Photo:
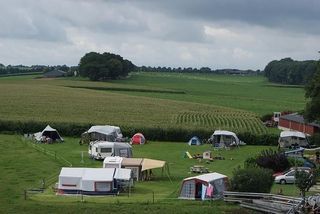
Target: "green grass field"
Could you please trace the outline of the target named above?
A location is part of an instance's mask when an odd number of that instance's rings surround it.
[[[133,73],[128,79],[109,82],[93,82],[78,78],[46,79],[35,79],[31,76],[15,77],[6,77],[0,78],[0,117],[11,120],[28,121],[64,122],[110,124],[129,127],[146,127],[194,129],[204,129],[212,131],[216,129],[226,129],[237,132],[250,132],[258,134],[269,132],[262,124],[258,117],[263,114],[284,110],[300,110],[304,108],[303,88],[279,87],[268,84],[264,78],[259,76],[240,76],[184,74]]]
[[[104,212],[103,208],[108,204],[111,210],[115,211],[120,208],[123,212],[128,212],[132,213],[137,212],[142,208],[143,212],[160,213],[166,210],[170,211],[173,207],[177,208],[176,213],[210,213],[213,209],[217,213],[234,212],[238,207],[230,204],[226,204],[220,201],[211,203],[209,202],[201,202],[183,201],[177,199],[180,185],[183,178],[195,175],[189,173],[189,168],[194,165],[203,164],[212,171],[219,172],[231,176],[234,168],[243,165],[243,161],[250,155],[254,155],[260,151],[270,147],[256,146],[247,146],[232,150],[213,151],[214,155],[224,156],[225,160],[216,160],[209,164],[201,163],[197,160],[184,158],[184,152],[188,150],[191,154],[200,153],[207,150],[212,150],[211,145],[193,146],[189,146],[184,143],[162,142],[151,142],[142,146],[134,146],[134,157],[146,157],[164,160],[167,162],[170,170],[170,179],[158,169],[154,171],[154,176],[153,181],[137,182],[130,196],[124,193],[117,197],[84,197],[84,202],[81,202],[81,196],[56,196],[51,188],[57,181],[61,166],[67,165],[57,161],[53,156],[49,156],[35,150],[30,142],[25,140],[21,136],[7,135],[0,135],[0,145],[7,150],[1,150],[0,179],[1,179],[0,194],[0,208],[2,212],[19,212],[42,212],[46,210],[50,213],[63,210],[68,206],[68,213],[83,212],[90,212],[91,208],[97,213]],[[48,145],[46,144],[36,144],[48,151],[56,152],[57,156],[62,157],[71,162],[74,167],[102,167],[102,162],[89,159],[87,155],[87,146],[80,146],[77,139],[71,138],[67,138],[65,143]],[[38,188],[42,186],[42,177],[49,186],[44,193],[34,194],[28,194],[27,200],[24,200],[23,189]],[[282,186],[285,194],[292,195],[298,195],[298,190],[291,185]],[[81,163],[81,151],[85,152],[84,163]],[[272,192],[275,192],[281,187],[278,185],[274,185]],[[155,201],[154,205],[152,197],[154,192]]]
[[[241,132],[247,131],[257,134],[275,132],[264,127],[258,117],[264,114],[284,110],[300,110],[304,108],[305,102],[303,88],[291,87],[280,87],[268,83],[265,78],[258,76],[235,76],[196,74],[183,74],[133,73],[128,79],[109,82],[92,82],[82,78],[41,79],[30,76],[0,77],[0,118],[12,121],[26,121],[109,124],[130,127],[182,128],[191,130],[200,128],[212,131],[216,129],[225,129]],[[3,148],[0,153],[0,213],[78,213],[100,213],[104,212],[137,213],[213,213],[247,213],[243,209],[223,202],[197,202],[176,200],[182,178],[190,176],[189,171],[191,165],[202,164],[214,171],[231,176],[234,168],[242,164],[245,159],[268,147],[258,146],[246,146],[236,150],[214,152],[214,154],[223,156],[226,160],[217,160],[209,164],[200,163],[196,160],[183,158],[184,152],[199,153],[212,148],[208,145],[189,147],[185,143],[163,142],[152,142],[143,146],[134,146],[134,157],[148,157],[167,161],[171,173],[170,178],[161,175],[160,171],[155,171],[156,178],[152,181],[137,183],[130,197],[125,194],[115,197],[85,197],[85,202],[81,202],[79,197],[71,197],[55,196],[50,187],[43,194],[28,195],[28,200],[24,200],[23,190],[41,186],[41,179],[46,177],[46,183],[52,185],[56,182],[61,166],[67,166],[65,162],[57,160],[36,150],[18,135],[0,135],[0,144]],[[73,166],[94,167],[101,167],[102,162],[87,159],[87,147],[78,145],[79,139],[67,138],[65,144],[39,145],[42,149],[53,152],[71,162]],[[286,195],[298,195],[297,189],[291,185],[281,186]],[[81,152],[85,152],[85,162],[81,164]],[[272,192],[276,193],[280,187],[274,184]],[[156,204],[151,201],[154,191]]]

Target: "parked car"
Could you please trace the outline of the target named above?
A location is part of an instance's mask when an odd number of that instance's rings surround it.
[[[295,181],[295,176],[296,170],[301,171],[299,170],[304,171],[311,173],[310,167],[308,170],[307,168],[309,167],[298,167],[302,169],[291,169],[286,172],[285,172],[282,174],[275,177],[275,183],[284,184],[293,184]]]
[[[292,170],[296,170],[294,169],[299,170],[306,170],[311,171],[311,168],[309,167],[291,167],[290,169],[282,172],[277,172],[273,174],[273,177],[276,177],[280,175],[283,175],[288,172]]]

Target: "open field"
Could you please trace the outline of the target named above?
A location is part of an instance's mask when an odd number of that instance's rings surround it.
[[[269,132],[258,119],[259,115],[285,109],[295,110],[304,109],[303,89],[299,88],[274,87],[269,85],[263,77],[251,76],[239,76],[183,74],[134,73],[128,79],[109,82],[92,82],[79,78],[45,79],[35,79],[30,76],[16,77],[6,77],[0,78],[0,118],[14,121],[72,122],[86,124],[111,124],[128,127],[142,128],[146,127],[186,129],[203,129],[211,131],[215,129],[226,129],[237,132],[249,132],[257,134],[263,134]]]
[[[63,164],[57,162],[54,158],[37,151],[26,141],[19,136],[9,135],[0,135],[0,146],[8,148],[1,152],[0,176],[2,185],[1,186],[0,208],[4,212],[31,212],[36,213],[45,210],[50,213],[59,211],[64,212],[64,209],[68,208],[68,213],[83,212],[90,212],[94,207],[98,207],[95,212],[104,212],[104,207],[110,207],[111,212],[119,209],[123,212],[128,212],[133,213],[142,210],[143,213],[160,213],[166,210],[171,213],[174,208],[176,213],[210,213],[213,209],[217,213],[222,213],[226,212],[234,213],[238,207],[218,201],[213,203],[207,202],[183,201],[177,199],[180,185],[182,179],[191,176],[189,172],[189,167],[197,164],[203,164],[211,170],[231,176],[234,168],[242,165],[244,160],[250,155],[251,156],[268,147],[258,146],[247,146],[232,150],[213,151],[214,154],[223,156],[226,160],[216,160],[210,164],[200,163],[196,160],[192,159],[187,159],[183,157],[184,151],[188,151],[193,154],[212,149],[210,145],[196,146],[191,147],[183,143],[161,142],[152,142],[143,146],[134,146],[134,157],[145,157],[166,160],[170,169],[170,180],[165,174],[162,176],[160,170],[154,170],[155,177],[152,181],[140,182],[136,183],[135,187],[129,198],[126,192],[117,197],[84,197],[85,203],[81,202],[81,197],[76,197],[56,196],[50,187],[57,181],[57,177]],[[93,167],[101,167],[102,162],[89,159],[86,155],[87,150],[87,146],[79,146],[78,139],[70,138],[66,138],[66,143],[48,145],[40,143],[40,147],[56,152],[56,154],[70,161],[74,166]],[[24,189],[41,187],[41,178],[56,177],[46,184],[50,186],[44,193],[36,194],[28,194],[28,199],[24,201],[23,191]],[[293,195],[298,195],[298,190],[292,185],[282,185],[284,194]],[[81,163],[81,152],[85,151],[84,163]],[[274,185],[273,192],[275,192],[279,189],[280,185]],[[155,196],[155,204],[152,199],[153,192]]]

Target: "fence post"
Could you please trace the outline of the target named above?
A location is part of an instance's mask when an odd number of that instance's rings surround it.
[[[55,161],[56,159],[56,150],[54,153]]]
[[[27,192],[28,191],[24,190],[24,200],[27,200]]]
[[[155,194],[154,196],[154,190],[153,193],[153,205],[154,203],[154,198]]]
[[[42,188],[45,189],[45,178],[42,178]]]

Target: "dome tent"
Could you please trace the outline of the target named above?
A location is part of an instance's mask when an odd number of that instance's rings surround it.
[[[191,145],[189,146],[194,145],[201,145],[201,141],[200,140],[197,136],[193,136],[188,142],[188,145]]]
[[[146,142],[146,140],[143,134],[141,133],[136,133],[136,135],[135,133],[131,139],[130,144],[137,144],[137,145],[141,144],[145,144]]]

